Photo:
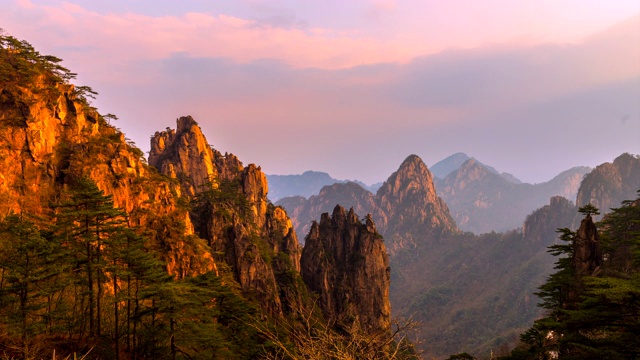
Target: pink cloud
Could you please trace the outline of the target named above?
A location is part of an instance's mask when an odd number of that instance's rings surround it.
[[[408,61],[415,53],[416,49],[400,42],[381,41],[370,37],[357,36],[324,28],[315,28],[310,31],[272,27],[252,21],[223,14],[213,15],[201,13],[190,13],[180,16],[155,17],[139,14],[101,14],[87,10],[76,4],[64,3],[60,6],[37,5],[23,0],[15,8],[22,16],[31,18],[28,24],[12,21],[8,17],[2,21],[9,24],[9,30],[17,29],[26,38],[45,38],[50,45],[65,45],[71,43],[75,46],[99,47],[86,55],[100,59],[106,57],[117,63],[132,60],[165,58],[175,53],[184,53],[190,56],[231,58],[241,63],[263,58],[279,58],[293,66],[304,67],[336,68],[381,62]],[[43,35],[44,29],[56,28],[56,32]]]

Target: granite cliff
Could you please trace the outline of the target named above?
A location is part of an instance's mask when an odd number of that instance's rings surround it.
[[[349,329],[354,321],[359,321],[359,325],[363,331],[373,334],[389,331],[391,309],[388,296],[389,292],[390,276],[389,259],[383,242],[370,216],[367,216],[362,223],[352,208],[348,212],[338,204],[331,215],[323,213],[319,223],[314,221],[306,239],[301,262],[303,279],[310,289],[319,295],[319,305],[328,320],[342,328]]]
[[[75,87],[68,82],[75,75],[59,65],[60,59],[40,54],[27,43],[0,33],[0,267],[2,275],[0,297],[0,349],[10,358],[45,358],[58,348],[65,356],[92,349],[95,358],[176,358],[179,353],[185,357],[248,358],[277,354],[275,342],[296,354],[305,343],[293,335],[305,322],[297,317],[301,308],[313,310],[314,297],[327,299],[326,290],[310,282],[317,294],[311,292],[300,275],[302,252],[292,223],[284,209],[267,200],[268,182],[260,167],[251,164],[245,167],[237,157],[211,149],[195,120],[187,116],[178,119],[176,128],[153,134],[148,165],[143,153],[119,130],[109,123],[117,117],[99,114],[86,98],[96,95],[89,87]],[[345,245],[341,254],[328,247],[322,257],[314,256],[313,246],[306,251],[305,269],[323,269],[345,287],[349,300],[333,295],[330,307],[354,317],[350,319],[326,311],[325,316],[389,336],[389,269],[386,251],[370,218],[362,225],[352,211],[348,216],[343,211],[335,213],[333,223],[345,232],[328,235],[337,246]],[[352,344],[347,328],[325,328],[333,341],[322,346]],[[24,277],[24,268],[46,274],[40,277]],[[269,338],[277,323],[288,331]],[[323,317],[312,311],[314,321],[327,324]],[[359,262],[344,267],[345,257]],[[326,235],[322,225],[314,233]]]
[[[177,119],[177,128],[155,133],[151,141],[150,164],[167,176],[179,182],[181,191],[194,206],[191,213],[196,233],[207,241],[217,261],[223,261],[230,266],[244,293],[260,299],[263,306],[275,314],[282,314],[284,304],[299,301],[299,291],[294,280],[279,275],[289,272],[299,273],[301,251],[292,223],[284,210],[271,204],[267,198],[268,188],[265,174],[253,164],[244,167],[237,157],[231,154],[222,155],[219,151],[211,148],[194,118],[187,116]]]
[[[167,270],[172,274],[179,277],[205,272],[216,267],[202,240],[194,236],[193,227],[186,209],[179,204],[175,186],[147,165],[142,152],[126,139],[124,134],[109,124],[105,118],[92,108],[72,84],[56,83],[52,89],[45,75],[33,80],[23,79],[23,86],[15,86],[11,83],[3,83],[0,97],[0,215],[5,216],[11,213],[48,217],[51,211],[50,204],[55,204],[63,200],[70,186],[83,176],[92,179],[102,191],[113,197],[114,205],[127,212],[131,224],[153,228],[153,242],[164,245],[163,255],[167,263]],[[169,231],[177,225],[185,229],[179,233]]]
[[[387,249],[391,253],[415,247],[417,242],[437,239],[447,234],[452,234],[458,231],[446,205],[436,194],[432,176],[423,161],[417,155],[411,155],[405,159],[398,169],[382,185],[375,196],[356,183],[334,184],[323,188],[318,195],[312,196],[307,200],[299,197],[281,199],[277,204],[284,206],[291,215],[299,233],[306,233],[312,219],[317,219],[322,213],[329,212],[337,204],[347,207],[353,207],[357,213],[370,214],[380,233],[386,239]]]
[[[387,213],[387,220],[380,225],[383,234],[390,243],[393,252],[414,247],[425,238],[438,239],[450,234],[458,232],[456,225],[450,214],[446,203],[437,195],[432,176],[424,162],[417,155],[411,155],[400,165],[399,169],[387,179],[377,193],[378,206]]]

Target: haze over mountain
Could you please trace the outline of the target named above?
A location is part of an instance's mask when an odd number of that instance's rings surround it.
[[[533,184],[511,182],[503,176],[489,170],[482,164],[473,159],[468,159],[459,169],[449,174],[445,179],[436,179],[436,186],[439,194],[449,206],[458,226],[463,230],[478,233],[495,231],[499,232],[514,229],[520,227],[525,216],[547,203],[550,197],[558,195],[563,196],[574,201],[583,176],[592,169],[585,167],[576,167],[562,172],[548,182]]]
[[[277,201],[282,198],[294,196],[301,196],[307,198],[318,193],[322,187],[336,183],[343,183],[350,182],[350,180],[340,180],[332,178],[328,173],[316,171],[307,171],[298,175],[266,175],[270,185],[269,197],[273,201]],[[377,183],[370,186],[356,180],[354,182],[371,192],[375,193],[382,183]]]
[[[430,170],[435,177],[441,179],[447,178],[446,176],[460,168],[466,161],[472,158],[467,155],[463,153],[456,153],[438,162],[431,167],[430,166]],[[496,169],[488,165],[482,163],[476,160],[478,164],[484,167],[488,170],[495,174],[498,174],[510,182],[518,184],[522,182],[511,174],[505,173],[500,174]]]
[[[562,172],[549,181],[537,184],[522,183],[505,173],[500,174],[492,167],[484,164],[462,153],[457,153],[432,166],[442,175],[447,174],[445,178],[434,177],[433,181],[437,193],[446,203],[459,229],[476,233],[511,230],[522,226],[524,218],[533,211],[547,203],[552,196],[562,196],[575,201],[578,188],[583,176],[592,169],[585,167],[576,167]],[[322,213],[330,211],[335,204],[341,204],[346,207],[354,207],[358,213],[369,212],[375,215],[375,198],[381,194],[375,196],[356,184],[339,185],[335,183],[322,188],[317,194],[306,199],[297,197],[280,198],[276,203],[285,207],[291,216],[294,226],[299,233],[307,233],[310,222]],[[381,230],[385,228],[379,224],[383,219],[374,217]],[[284,187],[293,191],[296,187]]]

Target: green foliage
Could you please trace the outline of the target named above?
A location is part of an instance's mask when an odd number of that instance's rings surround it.
[[[40,54],[33,46],[24,40],[20,40],[8,35],[0,34],[0,83],[2,84],[1,93],[7,92],[14,95],[10,97],[3,97],[4,101],[10,100],[13,105],[19,106],[29,102],[30,94],[44,93],[48,105],[52,106],[54,100],[59,97],[61,93],[57,85],[68,84],[70,80],[75,78],[76,74],[71,72],[60,64],[62,60],[54,56]],[[96,93],[90,87],[80,86],[74,90],[81,103],[88,104],[87,97],[95,98]]]
[[[634,201],[624,201],[622,207],[612,210],[599,225],[600,236],[604,260],[603,264],[592,276],[578,276],[571,262],[573,251],[572,242],[576,234],[566,229],[560,229],[563,240],[569,241],[570,245],[557,245],[549,250],[556,256],[565,254],[570,256],[558,260],[555,272],[541,288],[539,295],[544,299],[542,305],[551,311],[547,316],[535,322],[534,326],[521,335],[522,345],[509,356],[503,359],[535,359],[548,358],[553,353],[558,354],[561,359],[637,359],[640,355],[640,272],[638,251],[640,247],[640,197]],[[595,207],[588,205],[578,210],[587,217],[599,213]]]
[[[21,353],[24,358],[35,356],[32,350],[34,338],[39,335],[46,332],[50,324],[49,317],[53,315],[51,306],[48,302],[59,286],[57,279],[67,268],[61,261],[64,251],[57,243],[48,241],[37,226],[29,220],[25,220],[22,216],[9,215],[0,224],[0,306],[0,318],[2,323],[6,324],[9,335],[17,336],[20,340]]]
[[[582,214],[586,216],[597,215],[601,214],[600,213],[598,209],[590,203],[588,204],[583,206],[578,209],[578,211]]]

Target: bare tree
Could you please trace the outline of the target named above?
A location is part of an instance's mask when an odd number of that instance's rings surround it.
[[[419,359],[419,354],[407,336],[418,327],[419,323],[411,319],[393,319],[391,329],[372,332],[363,330],[357,318],[352,320],[349,326],[325,321],[314,304],[308,308],[300,306],[294,309],[289,317],[277,319],[275,325],[256,319],[249,325],[255,329],[268,341],[272,348],[265,349],[265,359],[289,359],[293,360],[306,359],[328,360],[333,359],[348,360],[363,359],[400,360]]]

